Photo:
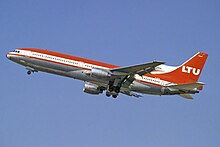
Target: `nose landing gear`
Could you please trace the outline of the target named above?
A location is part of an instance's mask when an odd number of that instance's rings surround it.
[[[27,74],[30,75],[31,73],[38,72],[38,71],[33,68],[29,67],[26,67],[27,71]]]
[[[28,76],[29,75],[32,73],[29,69],[27,72]]]

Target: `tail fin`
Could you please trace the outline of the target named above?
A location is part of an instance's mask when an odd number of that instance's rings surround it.
[[[201,73],[205,63],[208,56],[208,54],[200,52],[199,52],[196,54],[180,66],[178,67],[174,70],[168,73],[165,73],[166,76],[172,77],[172,81],[176,83],[184,83],[197,82]]]

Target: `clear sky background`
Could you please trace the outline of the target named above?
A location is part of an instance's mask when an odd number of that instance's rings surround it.
[[[220,99],[219,95],[220,49],[220,0],[214,0],[120,0],[112,0],[108,1],[100,0],[14,0],[0,0],[0,52],[1,56],[0,89],[0,147],[88,147],[141,147],[152,146],[157,147],[161,146],[166,147],[218,147],[220,143]],[[10,61],[5,57],[6,53],[17,47],[36,47],[65,53],[124,66],[158,60],[164,61],[169,65],[178,65],[199,51],[207,52],[209,56],[199,81],[205,82],[206,85],[201,93],[194,96],[194,100],[187,100],[177,96],[159,96],[145,95],[141,100],[122,95],[116,99],[108,98],[104,95],[94,96],[82,92],[84,82],[40,72],[27,76],[25,68]]]

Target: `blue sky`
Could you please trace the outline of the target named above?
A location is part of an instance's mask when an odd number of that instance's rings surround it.
[[[157,0],[126,0],[114,0],[108,1],[96,0],[92,1],[86,0],[21,0],[17,1],[7,0],[0,0],[0,26],[1,80],[0,89],[1,93],[0,100],[0,147],[36,147],[40,146],[47,147],[51,146],[56,147],[64,146],[69,147],[75,146],[82,147],[94,146],[99,147],[132,147],[137,146],[142,147],[147,146],[186,147],[205,147],[209,146],[216,147],[220,145],[220,113],[219,84],[220,42],[220,2],[216,0],[189,0],[181,1],[171,0],[167,1]],[[209,56],[200,80],[207,84],[201,93],[194,96],[195,100],[188,100],[175,96],[158,96],[146,95],[140,99],[136,99],[122,95],[117,99],[107,98],[103,95],[95,96],[82,93],[83,82],[41,72],[27,76],[25,68],[15,64],[5,58],[5,54],[17,47],[37,47],[70,54],[124,66],[156,60],[166,61],[167,65],[179,65],[198,51],[208,52]]]

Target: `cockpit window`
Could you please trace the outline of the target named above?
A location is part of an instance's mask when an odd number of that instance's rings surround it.
[[[17,50],[13,50],[15,51],[14,52],[19,53],[21,52]]]

